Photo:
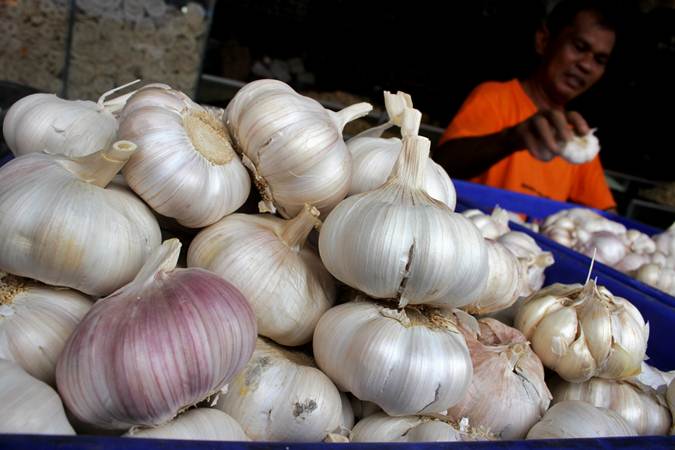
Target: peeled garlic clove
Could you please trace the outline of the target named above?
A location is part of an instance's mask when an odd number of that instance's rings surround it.
[[[236,288],[218,276],[202,269],[175,269],[180,250],[180,241],[171,238],[154,252],[133,281],[106,298],[97,301],[70,337],[57,363],[56,376],[59,391],[70,412],[80,421],[104,429],[127,429],[135,425],[158,426],[173,418],[181,409],[196,403],[217,392],[246,365],[254,349],[256,332],[254,313],[246,300]]]
[[[227,392],[219,397],[216,407],[230,415],[241,424],[246,434],[254,440],[296,442],[318,442],[325,438],[328,433],[338,429],[343,422],[341,400],[338,390],[329,378],[316,368],[311,358],[299,352],[292,352],[258,337],[255,351],[247,365],[229,384]]]
[[[30,376],[16,364],[0,358],[0,418],[0,433],[37,434],[74,435],[75,431],[68,422],[61,400],[55,390],[46,384]]]
[[[574,400],[567,400],[553,405],[547,412],[540,422],[533,426],[527,435],[527,439],[557,439],[580,438],[595,438],[629,436],[637,436],[636,431],[617,413],[605,408],[598,408],[587,402]]]
[[[561,156],[568,161],[574,164],[581,164],[592,160],[597,155],[600,150],[599,140],[595,135],[596,129],[591,129],[589,133],[583,136],[579,136],[575,135],[572,140],[566,142],[563,147]]]
[[[304,243],[312,229],[320,224],[317,210],[308,205],[292,220],[285,220],[269,215],[253,215],[235,214],[227,217],[199,233],[190,246],[188,254],[188,265],[213,271],[235,285],[245,296],[251,304],[256,314],[259,333],[283,345],[295,346],[309,342],[320,316],[334,304],[336,295],[334,280],[324,267],[315,251]]]
[[[176,218],[178,222],[188,227],[198,228],[210,225],[239,208],[247,199],[250,189],[250,177],[233,148],[225,126],[216,116],[191,100],[187,96],[164,85],[151,85],[138,90],[127,102],[121,114],[119,132],[120,138],[134,141],[139,148],[122,170],[130,187],[156,211],[166,216]]]
[[[373,107],[366,103],[360,103],[346,108],[336,113],[326,109],[313,99],[300,95],[283,82],[269,79],[251,82],[240,89],[228,105],[226,113],[226,125],[246,165],[252,172],[263,199],[260,212],[279,212],[284,218],[294,217],[308,203],[314,205],[324,216],[347,195],[351,181],[351,157],[341,136],[345,124],[368,113]]]
[[[109,149],[76,159],[37,153],[16,158],[0,168],[0,240],[0,270],[53,285],[70,287],[91,295],[107,295],[132,280],[150,253],[161,244],[161,235],[157,221],[148,207],[129,190],[112,185],[105,188],[137,148],[131,142],[119,141]]]
[[[167,423],[154,428],[133,428],[124,435],[128,437],[141,438],[219,441],[250,441],[239,424],[227,414],[215,408],[197,408],[185,412]]]
[[[54,288],[2,273],[0,273],[0,358],[14,361],[33,377],[51,385],[55,385],[55,368],[57,359],[70,335],[78,323],[91,307],[92,303],[88,298],[72,290],[60,288]]]
[[[464,338],[455,326],[455,320],[448,312],[432,309],[419,309],[412,307],[400,310],[367,300],[357,294],[358,300],[335,306],[324,314],[317,325],[314,335],[313,344],[314,353],[318,366],[343,390],[351,392],[359,399],[375,403],[390,415],[401,415],[444,411],[462,398],[470,385],[472,369],[469,353]]]

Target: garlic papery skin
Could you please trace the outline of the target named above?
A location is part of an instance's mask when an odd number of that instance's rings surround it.
[[[472,359],[474,374],[468,392],[460,402],[447,411],[447,416],[457,421],[467,417],[472,426],[487,429],[501,439],[522,439],[534,424],[539,421],[549,407],[551,396],[544,379],[544,369],[542,363],[530,348],[522,333],[493,319],[488,318],[479,320],[480,330],[478,335],[472,335],[471,331],[462,327]]]
[[[671,418],[673,422],[673,426],[671,427],[670,434],[675,436],[675,379],[669,383],[666,395],[666,399],[670,409],[671,413]]]
[[[476,293],[483,289],[487,280],[488,262],[487,247],[478,229],[468,220],[427,195],[423,189],[424,171],[428,160],[430,141],[423,137],[409,136],[403,138],[403,149],[387,182],[376,190],[348,197],[337,206],[324,221],[319,238],[319,250],[324,266],[340,281],[375,298],[398,300],[400,307],[410,304],[430,304],[457,307],[470,303]]]
[[[268,214],[255,215],[235,214],[227,217],[199,233],[190,246],[188,254],[188,265],[213,271],[230,282],[240,290],[251,304],[256,314],[259,334],[270,338],[282,345],[293,346],[301,345],[310,341],[316,324],[323,313],[334,304],[336,293],[334,280],[325,268],[315,251],[304,243],[312,228],[319,225],[318,211],[308,205],[292,220],[284,220]]]
[[[621,415],[635,430],[640,435],[665,435],[669,433],[672,421],[670,412],[663,397],[659,398],[657,394],[651,394],[644,391],[629,382],[594,378],[582,383],[570,383],[558,378],[549,383],[553,397],[553,404],[568,400],[580,400],[590,403],[595,406],[609,409]]]
[[[230,415],[241,424],[245,432],[253,441],[319,442],[342,425],[343,420],[340,394],[331,380],[315,366],[311,358],[299,352],[292,352],[262,338],[258,338],[253,356],[245,367],[228,386],[228,391],[219,397],[216,407]]]
[[[127,102],[121,113],[119,131],[120,138],[134,141],[139,148],[122,170],[130,187],[158,213],[173,218],[187,227],[198,228],[210,225],[239,208],[246,200],[250,191],[250,176],[232,147],[226,128],[218,118],[180,92],[163,85],[151,85],[138,90]]]
[[[48,385],[29,375],[20,367],[13,362],[0,359],[0,418],[0,433],[74,435],[75,432],[66,417],[62,402],[55,390]]]
[[[516,231],[509,231],[498,238],[497,242],[503,245],[515,255],[525,274],[525,278],[521,284],[519,296],[528,296],[537,291],[543,286],[545,279],[544,273],[547,267],[551,266],[554,262],[554,258],[551,252],[543,251],[532,237],[522,232]]]
[[[580,438],[596,438],[630,436],[637,436],[636,430],[617,413],[605,408],[600,408],[584,401],[568,400],[553,405],[546,413],[542,420],[533,426],[527,435],[527,439],[557,439]]]
[[[440,310],[410,307],[402,310],[389,307],[385,303],[366,300],[359,294],[354,301],[335,306],[324,314],[317,325],[313,341],[314,355],[319,368],[331,378],[341,390],[351,392],[359,399],[375,403],[391,416],[444,411],[462,399],[471,383],[472,367],[470,357],[464,338],[458,330],[450,313]]]
[[[254,313],[243,295],[232,285],[213,273],[200,269],[175,269],[181,243],[176,239],[170,239],[154,252],[133,281],[108,297],[97,301],[70,337],[57,363],[56,376],[59,391],[70,412],[80,421],[102,429],[127,429],[135,425],[152,426],[160,425],[175,417],[180,410],[196,403],[217,392],[245,366],[255,347],[256,329]]]
[[[564,144],[561,155],[564,159],[573,164],[582,164],[590,161],[599,153],[600,149],[599,140],[595,135],[596,129],[591,129],[589,133],[583,136],[579,136],[575,135],[572,139]]]
[[[57,359],[71,333],[93,304],[87,297],[73,290],[50,287],[0,272],[0,358],[14,361],[32,376],[50,385],[55,386],[55,368]]]
[[[246,166],[252,171],[255,182],[264,200],[259,204],[261,212],[278,212],[285,218],[293,217],[308,203],[319,209],[323,217],[347,195],[351,181],[351,157],[342,137],[342,130],[347,123],[368,113],[373,107],[367,103],[361,103],[350,106],[338,112],[327,110],[316,101],[301,95],[281,81],[268,79],[254,81],[242,87],[228,105],[226,112],[226,125]]]
[[[172,439],[191,440],[226,441],[250,441],[238,422],[224,412],[214,408],[196,408],[183,413],[169,422],[154,428],[133,428],[124,436],[138,438]]]
[[[547,287],[528,298],[521,307],[515,319],[515,325],[531,343],[533,349],[545,366],[555,371],[565,380],[577,383],[586,381],[595,376],[610,379],[620,379],[630,377],[639,373],[641,364],[645,356],[649,330],[640,313],[631,303],[620,297],[616,297],[603,286],[598,286],[590,279],[585,286],[578,284],[566,285],[557,283]]]
[[[509,218],[507,211],[496,206],[491,215],[484,214],[482,211],[474,209],[470,209],[463,212],[462,215],[472,221],[486,239],[496,240],[504,234],[510,231],[508,224]]]
[[[150,253],[161,244],[161,235],[157,221],[149,208],[129,190],[113,185],[105,188],[136,148],[134,144],[120,140],[110,148],[81,158],[71,159],[61,156],[34,153],[14,159],[0,168],[0,270],[53,285],[70,287],[85,293],[98,296],[109,294],[133,279]]]

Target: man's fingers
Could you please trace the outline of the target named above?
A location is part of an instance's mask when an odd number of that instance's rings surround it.
[[[557,154],[560,150],[553,131],[552,127],[550,123],[547,119],[542,116],[535,116],[532,125],[533,129],[533,133],[540,139],[548,150],[553,152]]]
[[[555,130],[556,137],[558,141],[562,140],[566,142],[573,139],[574,135],[567,121],[564,113],[560,111],[550,111],[547,116]]]
[[[555,157],[555,155],[541,146],[539,141],[533,137],[531,133],[526,133],[523,137],[526,147],[534,157],[540,160],[545,161],[549,161]]]
[[[574,111],[567,112],[567,119],[574,128],[577,135],[582,136],[587,134],[590,132],[590,128],[585,120],[579,113]]]

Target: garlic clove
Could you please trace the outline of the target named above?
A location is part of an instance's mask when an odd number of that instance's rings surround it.
[[[556,293],[549,289],[550,295],[539,297],[538,302],[531,302],[525,301],[516,317],[515,323],[515,327],[525,334],[525,336],[529,336],[533,334],[535,328],[545,315],[554,313],[564,308],[562,304],[558,300]]]
[[[137,438],[172,439],[210,441],[250,441],[239,424],[231,417],[225,413],[215,408],[196,408],[183,413],[169,422],[154,428],[133,428],[123,436]]]

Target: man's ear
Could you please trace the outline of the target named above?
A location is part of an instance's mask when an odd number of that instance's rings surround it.
[[[545,24],[541,24],[537,30],[535,36],[535,50],[538,55],[543,56],[549,44],[550,38],[550,32]]]

